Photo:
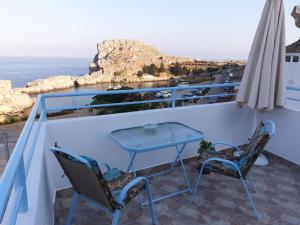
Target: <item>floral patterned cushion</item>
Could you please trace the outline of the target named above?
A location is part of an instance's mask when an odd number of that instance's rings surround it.
[[[223,174],[234,177],[239,177],[239,176],[238,172],[234,169],[229,164],[216,161],[212,161],[204,166],[204,173],[216,172],[217,173]],[[235,157],[234,154],[235,149],[234,148],[230,148],[220,151],[211,151],[206,154],[200,158],[200,168],[202,167],[202,163],[206,160],[210,158],[219,158],[229,160],[235,162],[237,165],[239,158],[240,157]]]
[[[120,193],[122,189],[124,186],[135,178],[133,174],[129,173],[126,173],[118,169],[114,168],[109,170],[105,173],[103,175],[112,193],[114,200],[117,201]],[[135,197],[146,188],[146,184],[144,180],[131,188],[127,193],[127,194],[121,206],[122,207]]]
[[[248,144],[238,146],[242,152],[239,156],[235,156],[234,153],[236,150],[235,148],[231,148],[220,151],[213,151],[209,152],[205,155],[200,157],[200,166],[206,160],[213,157],[229,160],[236,164],[240,170],[243,177],[246,178],[247,174],[249,170],[265,147],[270,138],[268,133],[264,126],[265,125],[261,122],[256,129],[253,135],[249,140]],[[209,162],[211,163],[205,165],[204,171],[205,173],[214,172],[233,177],[240,178],[238,171],[230,164],[228,163],[213,161]]]

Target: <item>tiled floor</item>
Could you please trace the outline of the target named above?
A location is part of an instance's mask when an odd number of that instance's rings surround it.
[[[215,174],[206,175],[203,178],[194,204],[190,203],[191,198],[191,194],[184,194],[171,199],[162,201],[154,204],[159,225],[196,225],[200,224],[219,225],[253,225],[257,224],[272,225],[300,225],[300,167],[278,157],[268,154],[270,165],[264,168],[252,167],[252,173],[257,189],[257,193],[253,193],[254,201],[258,210],[262,217],[262,221],[258,224],[248,203],[247,197],[239,181],[235,179]],[[110,224],[112,220],[92,205],[84,201],[80,201],[73,218],[73,224],[88,225],[100,224],[103,225]],[[119,225],[144,225],[151,224],[150,215],[149,211],[147,207],[142,211],[139,207],[138,197],[122,209]],[[184,187],[183,176],[182,172],[179,168],[175,168],[170,174],[157,177],[152,180],[152,186],[154,194],[156,195]],[[57,192],[55,208],[55,225],[65,224],[65,221],[72,193],[72,189],[68,189]],[[186,166],[189,172],[189,178],[194,186],[196,174],[196,161],[188,161]]]

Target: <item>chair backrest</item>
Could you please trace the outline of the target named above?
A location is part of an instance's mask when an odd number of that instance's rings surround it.
[[[268,121],[264,122],[260,122],[257,127],[253,135],[250,139],[243,153],[240,157],[239,166],[243,176],[246,176],[250,169],[253,165],[262,151],[263,151],[268,142],[275,132],[275,124],[271,121]]]
[[[53,152],[68,178],[76,192],[97,202],[112,211],[116,210],[117,204],[114,200],[110,190],[106,181],[105,180],[101,171],[99,168],[97,161],[85,156],[81,156],[69,150],[63,148],[57,147],[52,147],[49,149]]]

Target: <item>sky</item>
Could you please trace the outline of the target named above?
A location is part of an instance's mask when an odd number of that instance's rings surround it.
[[[2,0],[0,4],[0,56],[38,56],[61,57],[92,57],[97,53],[96,44],[108,39],[135,39],[154,46],[166,54],[182,56],[200,59],[212,59],[216,60],[231,59],[246,59],[266,0],[155,0],[50,0]],[[296,41],[299,37],[299,29],[295,27],[293,18],[289,15],[295,5],[300,4],[300,0],[284,0],[286,13],[286,33],[287,44]]]

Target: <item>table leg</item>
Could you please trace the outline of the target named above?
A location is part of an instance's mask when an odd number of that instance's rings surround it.
[[[186,146],[186,144],[184,144],[181,148],[180,150],[178,146],[176,146],[177,154],[177,155],[176,159],[179,159],[181,166],[182,167],[185,179],[185,181],[188,187],[190,193],[192,193],[192,191],[188,176],[188,175],[185,168],[181,155],[182,155],[182,153],[184,150]]]
[[[136,174],[133,162],[136,156],[136,153],[131,152],[129,153],[130,161],[130,162],[126,172],[128,173],[130,170],[131,168],[133,172],[136,177]]]
[[[148,178],[151,177],[164,174],[167,173],[175,167],[177,161],[179,161],[183,171],[184,175],[185,182],[187,186],[187,188],[183,190],[180,190],[174,193],[169,194],[153,199],[153,203],[156,202],[169,198],[176,196],[183,193],[188,192],[192,193],[192,191],[188,176],[187,172],[186,170],[181,156],[187,144],[183,144],[181,148],[178,147],[180,146],[175,146],[176,148],[177,154],[175,159],[172,163],[170,169],[169,169],[166,171],[161,172],[147,176]],[[148,203],[149,202],[145,202],[144,205],[147,205]]]

